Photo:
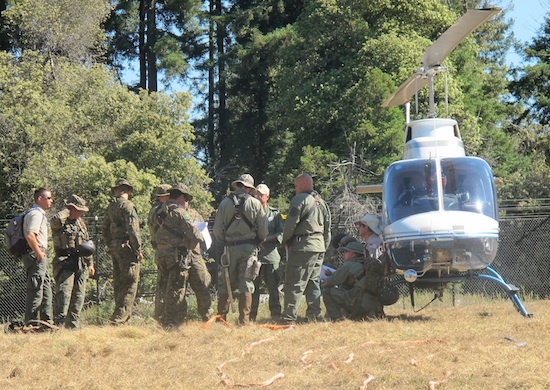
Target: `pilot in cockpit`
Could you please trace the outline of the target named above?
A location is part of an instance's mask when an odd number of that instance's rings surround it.
[[[417,178],[417,185],[411,184],[412,178],[405,178],[404,183],[405,190],[399,195],[396,206],[411,205],[415,200],[424,199],[437,199],[437,175],[434,173],[423,180]],[[447,183],[447,178],[443,173],[441,183],[444,194]]]

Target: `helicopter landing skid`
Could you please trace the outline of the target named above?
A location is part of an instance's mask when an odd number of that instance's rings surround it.
[[[449,275],[438,277],[433,277],[425,276],[418,279],[419,282],[428,284],[433,283],[436,285],[441,285],[441,283],[456,282],[475,279],[487,280],[495,283],[504,290],[514,305],[516,309],[522,316],[530,318],[534,315],[528,312],[522,302],[518,294],[519,288],[514,285],[506,283],[500,274],[490,267],[486,267],[488,274],[482,273],[462,275]],[[391,284],[395,286],[400,284],[409,283],[402,276],[400,278],[393,280]]]

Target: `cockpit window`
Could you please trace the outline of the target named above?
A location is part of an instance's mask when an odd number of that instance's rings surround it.
[[[474,157],[461,157],[438,160],[413,160],[401,161],[393,164],[386,170],[384,195],[389,224],[410,215],[438,210],[461,211],[480,213],[496,219],[497,213],[496,198],[491,170],[484,160]],[[439,172],[436,166],[436,162],[440,162]]]

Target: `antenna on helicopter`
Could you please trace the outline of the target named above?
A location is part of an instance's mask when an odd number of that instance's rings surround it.
[[[422,59],[422,66],[414,71],[414,74],[407,80],[391,95],[382,103],[382,107],[388,107],[396,105],[401,105],[409,101],[410,98],[426,85],[429,85],[429,112],[428,117],[435,118],[434,79],[438,74],[447,70],[447,68],[441,65],[450,52],[470,33],[484,23],[494,15],[500,11],[500,8],[486,8],[484,9],[475,9],[469,10],[460,18],[427,49],[425,54]]]

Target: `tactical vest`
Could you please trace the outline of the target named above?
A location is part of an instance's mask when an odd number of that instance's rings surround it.
[[[57,256],[66,256],[74,252],[76,249],[83,241],[88,239],[88,234],[86,226],[80,218],[73,220],[68,219],[70,212],[67,208],[66,210],[61,211],[59,215],[54,218],[58,218],[61,225],[61,230],[52,235],[53,237],[55,251]]]

